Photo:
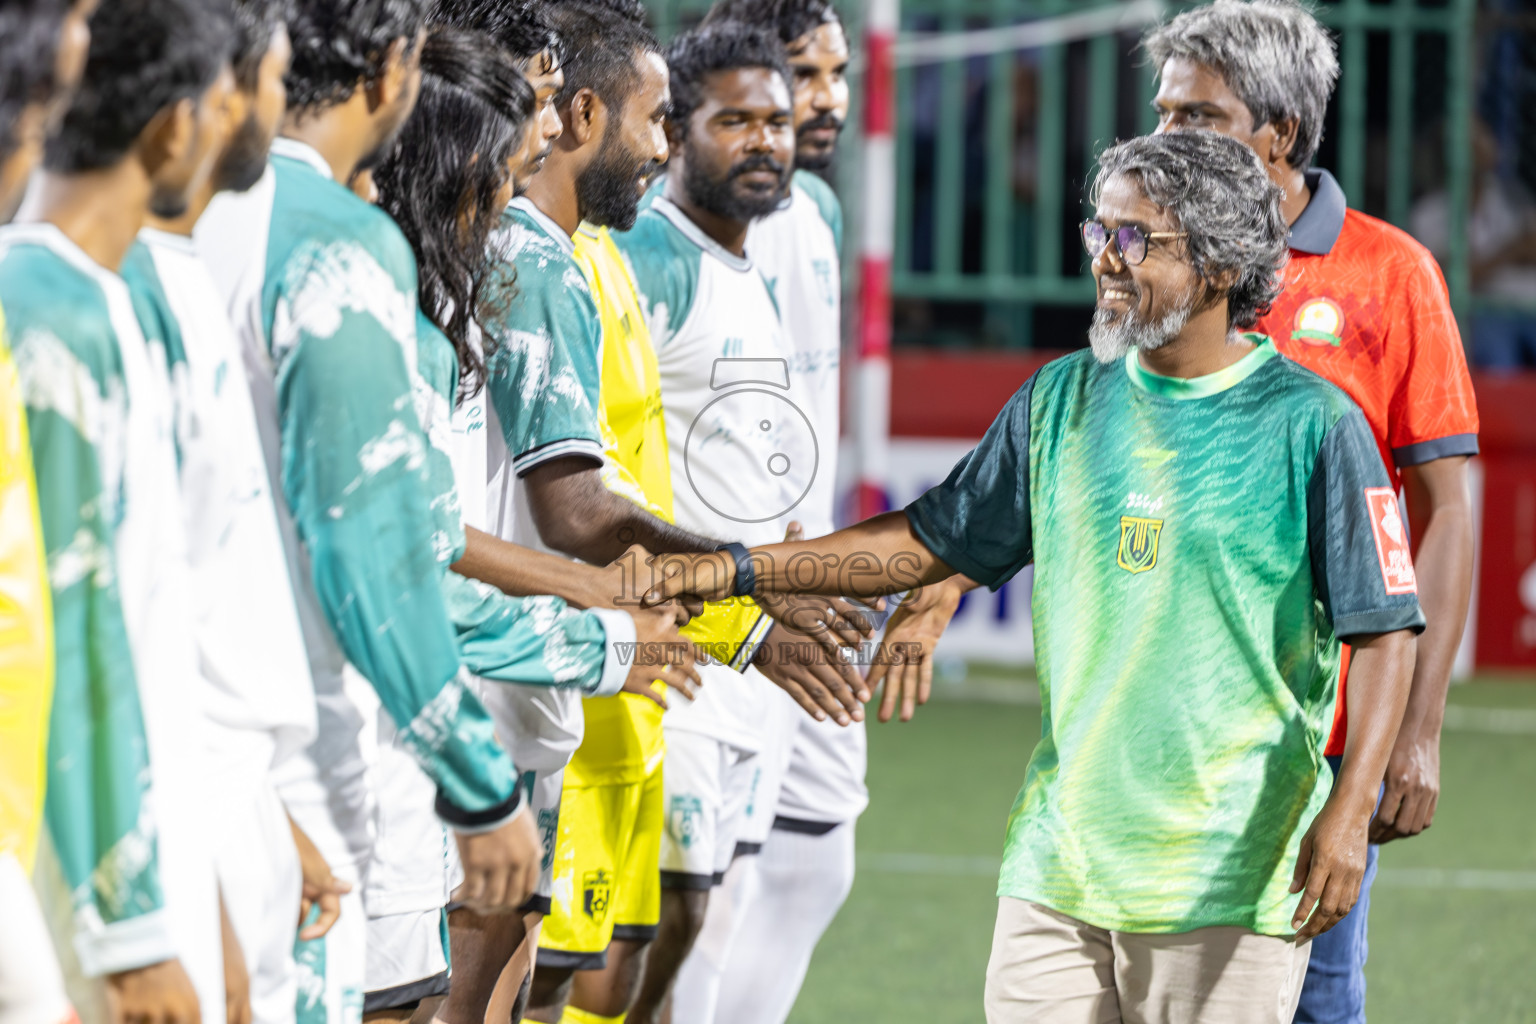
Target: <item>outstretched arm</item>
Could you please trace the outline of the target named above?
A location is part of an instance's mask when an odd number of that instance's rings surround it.
[[[875,598],[934,583],[954,575],[954,570],[935,555],[916,535],[906,512],[889,512],[814,540],[768,545],[752,549],[753,593],[800,593]],[[694,595],[707,600],[731,596],[737,585],[737,566],[728,551],[697,555],[660,555],[652,560],[654,582],[644,601],[654,604],[681,595]]]

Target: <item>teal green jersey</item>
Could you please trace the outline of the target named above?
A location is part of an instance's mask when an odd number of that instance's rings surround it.
[[[597,416],[601,359],[601,332],[599,316],[585,276],[575,261],[573,240],[524,197],[510,204],[491,243],[512,272],[513,301],[503,304],[504,312],[485,325],[491,340],[487,386],[514,472],[521,477],[541,463],[568,456],[585,456],[601,464],[604,448]]]
[[[269,178],[249,194],[216,201],[198,224],[198,241],[216,281],[229,290],[231,313],[249,362],[265,371],[252,374],[257,416],[303,559],[300,609],[314,673],[320,718],[318,742],[312,752],[322,771],[355,771],[355,738],[362,727],[341,682],[341,655],[371,683],[406,743],[439,788],[438,810],[451,825],[490,825],[516,808],[513,765],[496,740],[491,720],[470,689],[442,592],[444,562],[462,542],[444,528],[447,510],[434,508],[428,443],[418,415],[417,272],[410,246],[390,217],[333,180],[323,158],[302,143],[284,140],[274,147]]]
[[[624,673],[611,670],[606,673],[608,649],[604,621],[595,614],[570,608],[564,601],[548,595],[514,599],[487,585],[447,569],[464,551],[463,517],[452,465],[452,413],[458,393],[458,361],[451,341],[423,315],[419,315],[417,329],[420,377],[428,393],[417,395],[417,409],[431,446],[427,458],[438,532],[452,541],[444,556],[443,592],[466,668],[484,679],[528,685],[577,687],[589,695],[609,695],[622,685]]]
[[[1322,756],[1332,713],[1341,637],[1423,627],[1398,509],[1365,419],[1342,391],[1276,353],[1269,340],[1250,335],[1258,346],[1231,368],[1191,381],[1159,377],[1141,369],[1134,352],[1122,363],[1101,366],[1087,351],[1047,364],[1014,396],[974,451],[906,511],[921,541],[956,570],[994,588],[1034,562],[1033,616],[1044,726],[1009,820],[999,894],[1038,903],[1105,929],[1173,933],[1219,924],[1287,935],[1298,898],[1288,894],[1301,837],[1327,798],[1332,779]]]
[[[127,605],[146,606],[148,577],[135,572],[125,581],[119,551],[125,522],[153,513],[130,502],[129,393],[118,329],[133,319],[123,282],[94,263],[52,226],[31,225],[0,230],[0,293],[26,408],[53,608],[56,679],[49,731],[45,814],[50,836],[75,907],[76,951],[90,974],[136,967],[175,955],[162,910],[157,833],[148,805],[149,757],[137,672],[144,635],[131,629]]]

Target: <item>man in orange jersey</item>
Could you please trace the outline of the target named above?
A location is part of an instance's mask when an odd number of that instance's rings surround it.
[[[1415,564],[1428,627],[1418,641],[1411,696],[1389,764],[1371,834],[1373,844],[1414,835],[1431,825],[1439,792],[1439,739],[1450,672],[1465,621],[1471,584],[1473,541],[1466,461],[1477,452],[1478,419],[1464,352],[1440,271],[1429,252],[1402,231],[1350,208],[1332,175],[1308,168],[1321,139],[1324,110],[1339,71],[1332,39],[1306,9],[1289,0],[1217,0],[1153,30],[1143,42],[1159,74],[1159,131],[1206,127],[1240,139],[1256,151],[1285,195],[1281,209],[1290,225],[1291,259],[1285,289],[1256,329],[1271,335],[1280,351],[1342,387],[1363,409],[1394,484],[1406,492],[1409,518],[1418,540]],[[1371,845],[1359,903],[1340,925],[1315,940],[1297,1022],[1363,1022],[1368,890],[1375,873],[1377,846]],[[1344,749],[1347,693],[1342,681],[1334,728],[1326,752],[1335,770]]]

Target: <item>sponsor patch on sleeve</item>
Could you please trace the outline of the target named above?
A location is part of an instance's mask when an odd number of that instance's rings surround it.
[[[1386,594],[1393,595],[1417,593],[1416,579],[1406,529],[1401,516],[1397,495],[1389,488],[1368,488],[1364,491]]]

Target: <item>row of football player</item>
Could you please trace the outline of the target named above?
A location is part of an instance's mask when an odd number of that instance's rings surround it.
[[[825,184],[792,168],[829,164],[847,107],[847,39],[828,5],[732,3],[662,54],[637,5],[589,0],[539,4],[236,1],[38,0],[7,16],[8,212],[40,152],[43,166],[0,244],[0,293],[16,358],[5,409],[15,484],[6,547],[28,644],[13,680],[25,702],[6,766],[7,956],[0,1011],[6,1020],[63,1020],[68,1006],[23,883],[45,807],[44,909],[81,1015],[155,1021],[486,1017],[519,1019],[655,1019],[712,905],[711,948],[688,960],[677,1018],[783,1019],[817,940],[852,883],[852,821],[864,806],[862,708],[870,684],[831,651],[870,634],[848,604],[820,599],[641,610],[635,586],[647,551],[694,552],[831,527],[832,439],[837,436],[839,206]],[[791,395],[719,384],[737,363]],[[662,682],[688,697],[662,724]]]

